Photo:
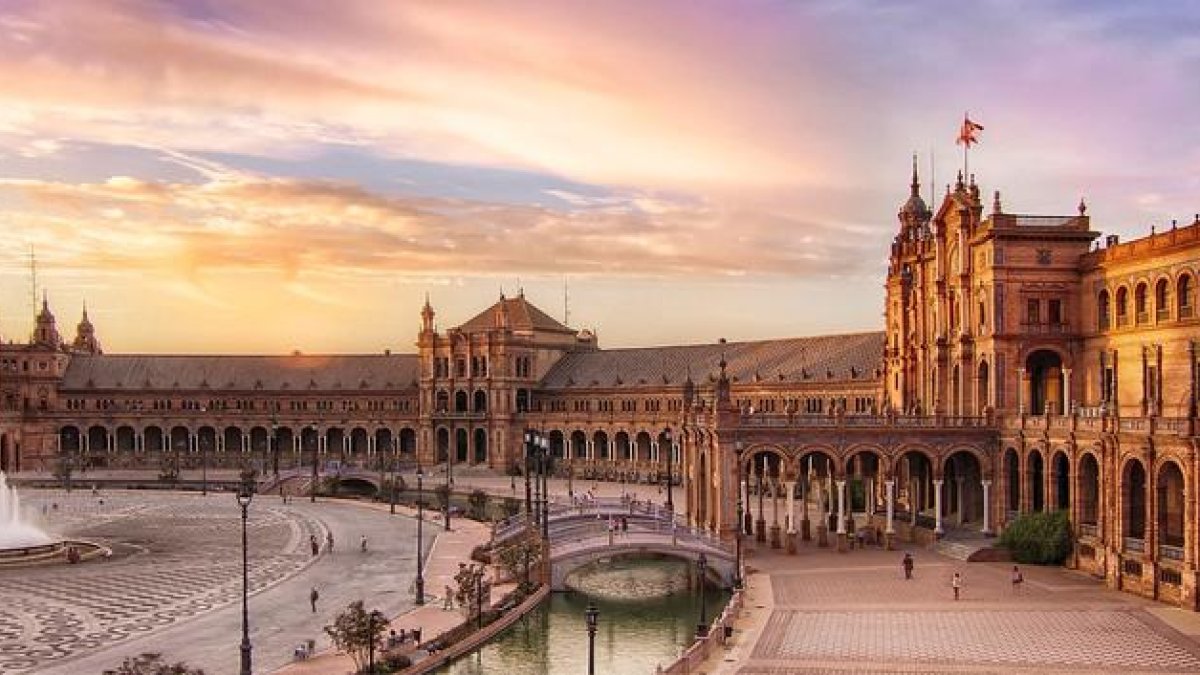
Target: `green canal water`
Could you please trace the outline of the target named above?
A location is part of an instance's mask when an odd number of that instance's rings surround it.
[[[671,663],[692,640],[700,614],[700,598],[695,588],[688,590],[689,563],[673,560],[618,559],[579,571],[573,579],[576,592],[551,594],[551,598],[482,648],[455,661],[436,672],[451,675],[501,674],[506,675],[574,675],[587,673],[588,638],[584,615],[589,600],[594,602],[600,613],[595,641],[595,672],[599,674],[652,675],[657,665]],[[705,599],[709,623],[720,614],[729,597],[728,592],[709,588]]]

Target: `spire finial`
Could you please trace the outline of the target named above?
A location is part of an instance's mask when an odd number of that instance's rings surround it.
[[[43,288],[43,301],[42,306],[43,310],[48,310],[48,300],[47,291]]]
[[[964,176],[962,170],[959,170],[957,174],[957,178],[955,186],[956,190],[962,190],[964,187]]]
[[[82,319],[84,323],[88,323],[88,316],[86,299],[83,300],[82,315]]]
[[[1085,215],[1087,210],[1087,206],[1083,197],[1081,195],[1080,201],[1078,205],[1078,212],[1081,217]]]
[[[918,174],[917,159],[917,153],[914,152],[912,156],[912,175],[910,187],[912,196],[915,197],[919,196],[919,187],[920,187]]]
[[[994,197],[992,209],[994,214],[998,214],[1002,213],[1001,194],[999,190],[994,190]]]

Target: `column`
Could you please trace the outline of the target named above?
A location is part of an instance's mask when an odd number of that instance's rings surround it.
[[[886,515],[885,534],[889,535],[894,534],[894,509],[895,505],[894,498],[894,494],[895,480],[889,479],[884,481],[885,488],[886,510]]]
[[[828,497],[825,482],[818,480],[816,494],[818,515],[817,532],[818,546],[825,547],[829,546],[828,537],[828,514],[827,516]]]
[[[990,520],[990,488],[993,481],[984,479],[981,483],[983,491],[983,522],[982,533],[986,535],[991,535]]]
[[[1018,414],[1025,414],[1025,405],[1024,401],[1025,393],[1025,368],[1020,366],[1017,370],[1018,379],[1017,386],[1017,406]]]
[[[1071,394],[1070,381],[1071,369],[1063,368],[1062,370],[1063,384],[1062,389],[1063,407],[1062,414],[1067,415],[1072,414],[1071,400],[1070,396]]]
[[[796,550],[796,535],[794,511],[794,493],[796,481],[788,481],[783,483],[787,494],[787,500],[785,521],[786,527],[786,549],[788,554],[795,554]]]
[[[845,492],[846,482],[844,479],[836,481],[838,502],[837,521],[838,552],[844,552],[847,550],[847,533],[845,523]]]
[[[250,433],[242,433],[242,450],[244,454],[248,454],[251,450],[250,437]]]
[[[805,541],[811,541],[811,530],[809,518],[809,509],[808,504],[811,493],[811,478],[807,478],[802,484],[804,487],[802,494],[801,506],[802,510],[801,529],[801,538]]]
[[[934,491],[935,526],[934,531],[936,535],[940,535],[944,533],[942,522],[942,510],[941,506],[942,498],[942,487],[945,480],[939,479],[933,479]]]
[[[779,522],[779,497],[778,493],[779,481],[779,476],[776,475],[769,483],[771,488],[772,522],[770,529],[770,540],[771,548],[779,548],[782,546],[781,535],[781,528]]]

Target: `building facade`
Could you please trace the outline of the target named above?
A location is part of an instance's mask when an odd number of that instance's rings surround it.
[[[922,199],[915,165],[908,198],[900,210],[885,285],[885,323],[881,332],[775,340],[602,350],[594,334],[565,326],[517,294],[444,331],[427,299],[414,354],[221,356],[105,354],[85,310],[73,340],[65,341],[45,300],[30,340],[0,343],[0,471],[138,467],[168,473],[199,467],[252,465],[272,474],[371,472],[399,464],[520,471],[525,464],[527,429],[546,436],[557,473],[587,479],[680,485],[677,503],[692,524],[728,538],[740,531],[789,551],[805,538],[843,547],[852,529],[875,522],[889,539],[920,539],[969,529],[995,534],[1021,512],[1067,510],[1077,542],[1070,563],[1127,590],[1196,610],[1200,546],[1196,492],[1200,475],[1197,436],[1200,324],[1195,308],[1200,259],[1200,220],[1125,244],[1110,236],[1101,243],[1082,202],[1066,217],[1008,214],[995,192],[986,216],[979,186],[960,176],[934,212]]]

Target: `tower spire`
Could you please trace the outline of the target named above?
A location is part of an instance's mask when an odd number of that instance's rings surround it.
[[[919,190],[920,186],[918,173],[917,160],[918,160],[917,153],[914,152],[912,158],[912,169],[911,188],[910,197],[919,197]]]

